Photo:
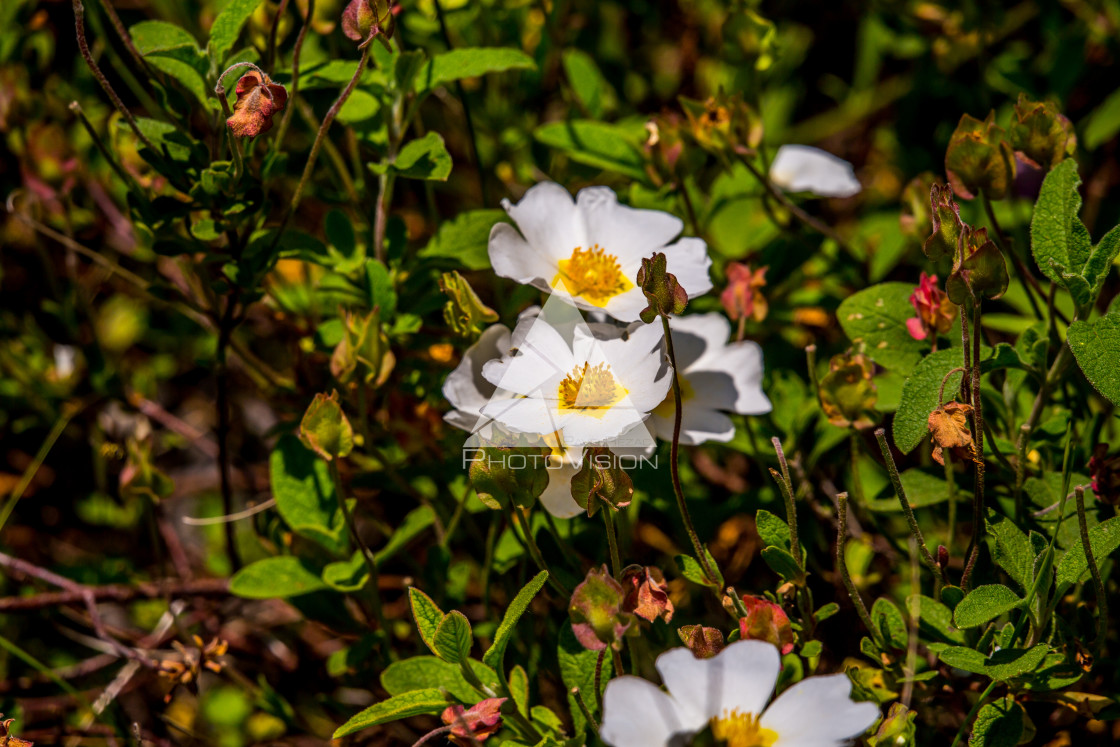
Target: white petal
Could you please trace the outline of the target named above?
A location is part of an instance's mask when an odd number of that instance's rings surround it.
[[[761,715],[760,725],[777,733],[779,737],[775,747],[806,747],[818,745],[838,745],[863,733],[873,724],[880,714],[879,706],[866,702],[855,703],[850,699],[851,683],[845,673],[827,676],[815,676],[807,678],[789,688]]]
[[[709,271],[712,263],[707,251],[707,246],[703,240],[695,237],[685,237],[665,248],[667,272],[673,274],[690,299],[700,296],[711,290],[713,286]]]
[[[482,408],[482,414],[518,432],[542,435],[550,434],[562,429],[563,421],[557,418],[556,414],[544,400],[528,397],[503,400],[492,400]]]
[[[496,324],[487,328],[480,336],[477,342],[467,349],[461,362],[448,376],[444,383],[442,390],[444,396],[456,410],[466,414],[472,422],[477,418],[481,409],[495,393],[495,386],[484,378],[482,372],[485,363],[509,352],[510,330],[502,324]],[[458,422],[448,418],[448,422],[459,427],[464,427]]]
[[[517,204],[512,204],[507,200],[503,201],[503,206],[516,223],[520,232],[533,250],[555,260],[568,258],[576,246],[584,246],[588,241],[583,217],[571,195],[564,187],[552,182],[542,182],[531,187]]]
[[[850,163],[818,148],[800,145],[783,145],[779,149],[771,165],[769,175],[772,182],[783,189],[792,192],[807,192],[826,197],[850,197],[860,192],[862,188]]]
[[[538,245],[529,244],[517,231],[514,227],[506,223],[498,223],[491,230],[488,246],[488,252],[491,264],[496,274],[524,283],[537,285],[546,284],[558,273],[557,260]]]
[[[684,412],[679,443],[687,445],[698,445],[709,441],[722,442],[730,441],[734,437],[735,425],[728,416],[717,410],[700,406],[691,401],[684,403]],[[672,440],[674,425],[674,419],[653,414],[648,421],[655,427],[658,436],[667,442]]]
[[[603,718],[599,735],[604,742],[612,747],[669,747],[675,735],[687,735],[695,732],[705,724],[685,723],[673,699],[651,683],[641,678],[627,675],[613,679],[607,684],[603,702]]]
[[[577,196],[577,205],[584,218],[587,229],[587,241],[592,244],[597,244],[609,254],[615,256],[623,266],[630,265],[634,258],[646,257],[665,246],[681,233],[683,222],[675,216],[661,211],[638,209],[619,204],[615,193],[607,187],[589,187],[580,191]]]
[[[579,470],[579,464],[566,464],[555,468],[555,460],[551,460],[548,472],[548,484],[539,499],[544,508],[555,517],[564,519],[571,518],[585,512],[574,499],[571,492],[571,480]]]
[[[601,310],[618,320],[624,322],[633,322],[639,320],[641,311],[649,304],[640,288],[636,286],[628,291],[612,297]],[[629,276],[632,282],[636,280],[636,271]]]
[[[714,313],[688,314],[681,316],[671,316],[670,321],[670,329],[674,336],[674,346],[680,370],[686,373],[693,364],[707,357],[718,357],[721,350],[727,345],[731,332],[731,325],[722,313]]]
[[[603,442],[612,445],[613,439],[628,432],[645,419],[645,413],[635,409],[624,399],[599,416],[585,414],[575,411],[559,420],[562,426],[564,443],[573,446],[583,446]]]
[[[491,383],[500,388],[520,394],[532,396],[541,396],[542,390],[567,375],[576,364],[570,348],[561,335],[542,317],[522,321],[512,334],[512,338],[519,340],[518,353],[507,361],[491,362],[483,366],[483,375]],[[554,398],[557,392],[553,389],[548,394]]]
[[[756,640],[735,641],[711,659],[696,659],[687,648],[674,649],[658,657],[656,665],[668,690],[693,723],[706,724],[711,718],[737,710],[742,714],[760,714],[772,692],[779,673],[780,659],[777,648],[770,644]]]

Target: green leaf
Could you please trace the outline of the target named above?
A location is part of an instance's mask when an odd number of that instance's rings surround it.
[[[688,554],[680,554],[674,557],[682,576],[696,584],[717,588],[723,587],[723,579],[708,579],[700,562]],[[715,573],[719,574],[718,567],[705,547],[709,564]]]
[[[1084,147],[1089,150],[1094,150],[1099,146],[1113,139],[1120,130],[1120,89],[1116,89],[1095,109],[1084,119]]]
[[[903,386],[901,400],[893,422],[893,438],[898,450],[908,454],[928,437],[928,415],[937,408],[939,392],[943,378],[949,371],[962,365],[963,359],[961,349],[945,349],[932,353],[921,360]],[[958,391],[962,374],[958,372],[949,377],[945,385],[946,400],[952,399],[954,393]]]
[[[455,664],[468,660],[472,643],[472,630],[469,622],[464,615],[455,609],[446,614],[436,629],[433,639],[433,649],[438,656],[448,662]]]
[[[564,152],[573,161],[624,175],[643,182],[647,180],[641,146],[645,134],[643,129],[631,128],[590,120],[574,120],[547,123],[535,128],[534,137],[543,144]]]
[[[148,59],[149,64],[167,74],[180,83],[202,106],[216,109],[220,104],[210,96],[202,78],[193,66],[183,61],[169,57],[153,56]]]
[[[1099,294],[1120,250],[1120,226],[1116,226],[1101,238],[1100,242],[1092,249],[1083,269],[1082,275],[1090,287],[1090,300],[1094,300]]]
[[[203,54],[194,36],[184,29],[174,24],[162,21],[146,20],[133,25],[128,29],[135,48],[153,64],[158,64],[154,61],[173,59],[187,64],[197,76],[205,72],[205,63]]]
[[[449,258],[457,261],[468,270],[482,270],[490,268],[488,249],[489,236],[494,225],[508,218],[504,210],[492,209],[462,212],[452,220],[442,222],[436,233],[425,247],[418,252],[420,258]]]
[[[882,635],[884,640],[898,650],[905,650],[908,642],[907,626],[901,611],[893,602],[885,598],[877,598],[874,603],[870,613],[872,621]]]
[[[803,579],[804,575],[791,552],[781,548],[772,546],[762,549],[761,556],[768,566],[786,581],[799,582]]]
[[[363,729],[373,726],[419,715],[441,712],[450,705],[438,688],[412,691],[395,696],[369,707],[353,717],[334,732],[333,739],[338,739]]]
[[[190,160],[191,154],[191,141],[176,129],[172,124],[144,117],[136,117],[137,128],[158,150],[158,154],[177,162],[185,162]],[[139,142],[137,146],[143,147]]]
[[[353,125],[372,119],[381,109],[381,104],[378,98],[366,90],[355,89],[339,111],[337,119],[341,124]]]
[[[332,589],[344,593],[353,593],[364,587],[369,582],[369,570],[361,550],[356,550],[350,559],[329,564],[323,569],[322,578]]]
[[[522,588],[507,608],[503,619],[494,635],[493,643],[483,656],[483,662],[498,672],[504,672],[503,662],[505,650],[514,633],[517,622],[528,608],[533,599],[537,595],[548,579],[548,571],[541,571],[527,584]]]
[[[981,373],[986,374],[996,370],[1011,368],[1030,370],[1030,365],[1022,359],[1017,349],[1007,343],[1002,342],[997,344],[995,348],[990,351],[991,354],[980,362]]]
[[[969,747],[1016,747],[1022,737],[1024,728],[1024,713],[1022,708],[1014,701],[1013,697],[1009,696],[998,701],[984,705],[977,714],[968,743]]]
[[[516,69],[536,70],[536,64],[533,59],[520,50],[508,47],[476,48],[465,47],[436,55],[431,61],[422,67],[415,77],[415,90],[420,93],[452,81],[481,76],[487,74]]]
[[[962,629],[977,627],[1021,606],[1024,601],[1009,588],[999,584],[978,586],[965,596],[957,606],[954,612],[955,625]]]
[[[994,561],[1017,583],[1023,593],[1027,593],[1033,583],[1034,577],[1033,571],[1036,554],[1029,539],[1009,518],[989,509],[987,522],[989,542]]]
[[[509,690],[512,698],[518,710],[523,714],[528,713],[529,695],[530,697],[528,675],[524,668],[520,665],[516,665],[511,669],[509,677]]]
[[[220,66],[236,42],[245,23],[260,4],[261,0],[229,0],[216,17],[211,27],[208,47],[211,58],[215,66]]]
[[[280,515],[291,529],[298,534],[318,542],[336,554],[344,553],[348,546],[345,521],[327,464],[312,453],[294,436],[285,434],[279,438],[269,460],[271,489]]]
[[[820,623],[836,614],[840,609],[838,604],[834,602],[830,602],[820,607],[814,614],[816,622]]]
[[[436,633],[445,616],[443,612],[427,594],[414,587],[409,587],[409,599],[412,612],[419,634],[424,642],[434,653],[436,652],[435,641]]]
[[[788,524],[783,520],[765,509],[759,509],[756,514],[756,527],[765,547],[776,546],[788,550],[790,546],[790,532]]]
[[[473,686],[464,678],[460,665],[448,663],[434,656],[424,655],[392,663],[380,673],[380,684],[391,695],[396,695],[406,692],[431,688],[445,688],[456,698],[465,703],[475,703],[480,696]],[[475,674],[484,685],[496,690],[499,686],[498,679],[494,671],[477,660],[471,659],[467,662]]]
[[[928,348],[930,343],[914,339],[907,330],[906,320],[916,315],[909,299],[916,286],[904,283],[890,282],[869,287],[846,298],[840,305],[836,313],[841,326],[858,350],[864,353],[877,363],[888,369],[910,370],[919,364]]]
[[[423,531],[434,523],[434,515],[430,506],[421,506],[409,512],[391,534],[385,546],[374,554],[375,564],[380,565],[392,557]]]
[[[1076,321],[1070,327],[1067,336],[1068,343],[1082,371],[1096,390],[1115,405],[1120,406],[1120,366],[1116,365],[1120,358],[1120,311],[1113,311],[1094,321]]]
[[[1063,556],[1057,567],[1056,578],[1056,595],[1061,596],[1073,585],[1079,582],[1088,570],[1088,562],[1083,547],[1079,544],[1070,548]],[[1120,517],[1115,517],[1102,522],[1088,530],[1089,539],[1094,558],[1098,565],[1120,547]]]
[[[956,644],[964,644],[966,639],[964,633],[953,624],[953,613],[946,605],[930,597],[914,595],[907,598],[907,607],[910,614],[918,619],[919,631],[925,636],[939,639],[947,643]]]
[[[944,477],[929,473],[919,468],[911,468],[901,472],[900,477],[910,506],[915,509],[939,504],[949,500],[949,486]],[[887,485],[883,496],[867,500],[867,507],[874,512],[902,512],[902,506],[892,487]],[[970,501],[971,492],[957,487],[957,502]]]
[[[1079,275],[1089,256],[1091,243],[1088,232],[1078,216],[1081,205],[1081,198],[1077,188],[1081,184],[1076,160],[1071,158],[1063,161],[1053,168],[1045,177],[1038,200],[1035,206],[1030,228],[1032,252],[1041,271],[1053,282],[1066,285],[1061,275],[1063,271]]]
[[[398,297],[393,280],[385,263],[375,258],[370,258],[365,263],[369,306],[379,308],[382,320],[390,320],[396,312]]]
[[[446,181],[452,170],[452,159],[447,150],[442,135],[430,130],[424,137],[410,141],[401,149],[392,165],[393,170],[403,177],[417,179]]]
[[[1042,643],[1028,649],[1002,649],[994,653],[989,657],[978,651],[962,646],[947,647],[938,653],[938,658],[947,665],[973,673],[983,675],[996,680],[1005,680],[1033,672],[1045,658],[1049,649],[1048,644]]]
[[[253,599],[286,598],[325,590],[330,587],[323,581],[319,572],[308,565],[303,559],[292,556],[277,556],[259,560],[240,569],[230,580],[230,592],[238,596]]]
[[[598,652],[587,650],[579,643],[569,625],[561,625],[558,646],[558,661],[562,680],[568,695],[569,710],[574,725],[574,735],[580,735],[585,732],[587,724],[580,708],[571,690],[578,687],[585,703],[593,716],[597,717],[599,712],[599,704],[602,692],[596,694],[596,678],[595,674]],[[610,656],[605,656],[603,663],[600,684],[604,689],[611,677],[613,668]]]
[[[610,85],[599,69],[593,57],[584,51],[574,48],[568,48],[563,53],[562,59],[565,72],[577,99],[592,118],[601,119],[604,113],[613,110],[615,104],[613,92]]]

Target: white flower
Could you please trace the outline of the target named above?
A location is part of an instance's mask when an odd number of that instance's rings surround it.
[[[506,433],[494,433],[496,422],[482,414],[482,409],[489,401],[504,401],[517,397],[514,393],[498,388],[484,378],[482,372],[484,365],[491,361],[509,361],[512,344],[511,330],[501,324],[495,324],[486,329],[475,344],[466,351],[461,362],[446,378],[442,392],[454,409],[444,415],[445,422],[475,435],[467,443],[472,446],[480,446],[488,442],[524,443],[525,439],[514,437]],[[540,497],[541,505],[557,518],[570,518],[584,511],[573,499],[570,486],[572,477],[578,472],[582,459],[583,448],[565,451],[551,439],[533,438],[531,441],[552,447],[552,455],[548,462],[548,485]],[[528,312],[529,319],[536,315],[536,308]]]
[[[492,361],[483,367],[483,376],[494,386],[522,396],[513,399],[488,402],[480,412],[517,432],[552,437],[566,448],[597,444],[614,445],[611,440],[633,431],[664,398],[671,384],[663,347],[658,344],[663,332],[657,325],[644,325],[632,331],[626,339],[599,339],[584,325],[573,328],[570,342],[543,316],[523,320],[513,334],[518,353],[508,360]]]
[[[531,187],[516,205],[503,200],[503,206],[518,226],[501,223],[494,226],[489,237],[489,254],[495,273],[561,296],[583,310],[601,310],[623,322],[636,321],[647,302],[635,280],[642,260],[659,251],[666,255],[668,272],[673,274],[691,298],[706,293],[712,286],[709,276],[710,260],[703,240],[686,236],[674,242],[683,227],[681,220],[667,213],[619,205],[615,193],[605,186],[581,189],[574,201],[566,189],[554,183],[544,182]]]
[[[850,163],[818,148],[801,145],[783,145],[779,149],[770,167],[769,177],[774,184],[789,192],[809,192],[821,197],[850,197],[860,192],[862,188]]]
[[[734,642],[711,659],[698,659],[686,648],[677,648],[660,655],[655,663],[668,693],[646,680],[629,675],[610,680],[605,692],[603,721],[599,736],[611,747],[666,747],[684,744],[688,738],[710,725],[713,735],[729,747],[837,747],[865,732],[880,715],[876,704],[850,701],[851,684],[846,674],[808,677],[785,691],[766,708],[779,674],[781,660],[775,646],[755,639]]]
[[[682,405],[681,443],[694,445],[709,441],[730,441],[736,428],[725,412],[753,415],[768,413],[773,407],[761,387],[763,371],[763,354],[760,346],[753,341],[727,342],[731,331],[730,324],[721,313],[710,313],[670,317],[670,322],[681,385]],[[664,440],[671,442],[674,428],[675,401],[671,390],[665,400],[652,413],[648,423],[655,435]]]

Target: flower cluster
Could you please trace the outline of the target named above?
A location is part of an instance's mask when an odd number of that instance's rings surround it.
[[[514,223],[497,223],[489,236],[489,257],[496,273],[549,294],[544,306],[523,311],[513,331],[499,323],[485,329],[446,381],[443,392],[453,407],[446,421],[471,433],[475,443],[547,447],[551,452],[548,486],[539,499],[555,516],[570,517],[585,509],[573,499],[572,481],[591,449],[609,448],[615,454],[648,455],[658,438],[672,441],[677,409],[671,388],[673,377],[662,324],[645,324],[640,318],[657,305],[651,285],[659,276],[671,279],[673,299],[667,300],[682,401],[680,442],[687,444],[731,440],[736,427],[728,414],[763,414],[772,408],[761,386],[763,367],[761,347],[750,341],[728,342],[732,328],[719,313],[677,315],[687,300],[711,291],[707,246],[701,239],[680,236],[684,224],[672,214],[621,205],[611,189],[590,186],[573,197],[557,183],[541,183],[529,189],[518,203],[502,203]]]

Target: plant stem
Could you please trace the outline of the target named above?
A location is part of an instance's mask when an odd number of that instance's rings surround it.
[[[957,747],[974,718],[987,699],[995,688],[998,683],[996,680],[992,680],[984,691],[982,692],[977,701],[966,716],[950,747]]]
[[[781,470],[780,474],[774,470],[770,470],[771,474],[778,483],[786,505],[787,522],[789,526],[791,551],[799,568],[804,572],[804,568],[799,538],[795,500],[787,461],[779,438],[773,436],[771,440],[777,455]]]
[[[467,96],[461,80],[455,80],[456,94],[463,108],[463,119],[470,141],[473,159],[478,175],[481,201],[483,205],[490,205],[488,185],[479,152],[477,137]],[[434,0],[434,6],[442,38],[449,52],[454,48],[445,19],[444,12],[440,0]]]
[[[539,569],[548,572],[548,580],[558,594],[566,599],[571,597],[571,593],[562,582],[558,580],[545,561],[532,533],[531,527],[519,508],[507,508],[507,516],[511,523],[511,529],[516,534],[519,528],[524,536],[524,540],[527,550]]]
[[[970,590],[972,575],[985,532],[985,498],[984,425],[980,386],[981,312],[981,302],[977,300],[974,306],[972,337],[972,364],[968,373],[971,381],[971,395],[973,411],[973,437],[976,447],[976,457],[974,465],[973,525],[965,569],[962,576],[961,587],[966,593]],[[964,323],[962,306],[962,324]]]
[[[596,661],[594,679],[595,694],[597,705],[597,710],[602,714],[602,673],[607,647],[605,647],[599,651]]]
[[[844,585],[862,623],[877,644],[882,646],[881,634],[873,624],[868,611],[860,595],[851,578],[847,567],[844,553],[847,537],[847,523],[848,493],[841,493],[836,496],[838,511],[838,535],[836,549],[836,563]]]
[[[374,606],[374,611],[379,627],[384,633],[388,635],[388,627],[383,612],[378,581],[379,573],[377,562],[371,550],[359,534],[356,522],[352,512],[349,507],[336,458],[327,462],[338,499],[341,508],[352,539],[362,555],[370,575],[371,598]]]
[[[938,575],[943,583],[948,583],[944,570],[938,564],[928,549],[912,508],[906,496],[897,467],[895,463],[885,436],[884,428],[878,428],[875,432],[891,481],[909,526],[912,537],[916,540],[922,562],[932,572]]]
[[[757,170],[747,157],[741,157],[740,160],[770,194],[787,210],[802,223],[819,233],[832,240],[845,251],[852,252],[845,240],[838,235],[831,227],[810,215],[790,200],[781,189],[775,186],[767,177]]]
[[[671,443],[670,466],[672,483],[679,510],[686,530],[697,556],[697,560],[704,571],[706,577],[713,585],[718,586],[719,575],[712,569],[707,552],[701,543],[688,510],[679,477],[679,446],[682,421],[682,398],[677,364],[668,317],[663,315],[662,321],[668,356],[672,367],[672,388],[675,406],[673,438]]]
[[[613,574],[616,581],[621,581],[622,566],[620,557],[618,541],[614,518],[612,514],[613,509],[609,506],[605,506],[601,509],[604,519]]]
[[[984,208],[992,227],[995,240],[1002,253],[1011,257],[1012,261],[1016,268],[1018,276],[1033,312],[1040,321],[1044,318],[1033,293],[1037,292],[1040,297],[1044,295],[1036,278],[1032,275],[1020,256],[1010,248],[1010,244],[996,217],[987,191],[981,190],[981,197]]]
[[[136,120],[132,114],[125,106],[99,67],[91,54],[85,34],[84,19],[84,6],[81,0],[72,0],[72,6],[75,18],[75,27],[77,40],[80,52],[91,72],[114,106],[126,121],[140,141],[154,153],[161,153],[141,131]]]
[[[1077,486],[1074,491],[1079,524],[1080,537],[1083,549],[1093,581],[1098,608],[1098,616],[1097,635],[1093,645],[1094,653],[1098,655],[1104,643],[1108,630],[1108,615],[1107,592],[1092,550],[1088,529],[1084,497],[1084,486]]]
[[[299,67],[300,57],[304,40],[311,23],[315,7],[315,0],[308,0],[307,11],[293,49],[291,89],[289,95],[292,105],[286,107],[277,131],[270,144],[270,148],[274,151],[280,147],[286,134],[295,106],[294,104],[299,85]]]
[[[572,687],[571,693],[577,704],[587,723],[591,725],[598,734],[599,729],[599,725],[592,714],[583,697],[579,687]]]

